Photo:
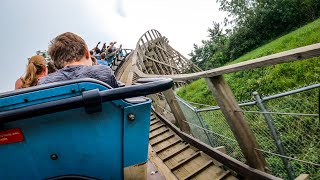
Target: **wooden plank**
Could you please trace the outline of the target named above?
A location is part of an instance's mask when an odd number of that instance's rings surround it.
[[[173,167],[180,162],[191,156],[195,153],[197,152],[192,148],[194,147],[190,146],[190,148],[189,148],[184,151],[183,151],[172,158],[164,162],[169,168],[172,168]],[[160,158],[162,159],[169,155],[172,152],[170,151],[166,151],[160,154],[159,155]]]
[[[167,59],[162,56],[159,52],[158,49],[154,49],[156,53],[155,53],[154,57],[156,58],[154,59],[160,60],[158,61],[163,62],[167,65],[159,64],[158,64],[161,68],[162,69],[161,65],[164,67],[162,68],[166,70],[163,70],[163,74],[173,74],[171,73],[172,71],[172,67],[169,68],[169,66],[167,66],[172,64],[168,63]],[[169,70],[170,68],[170,72]]]
[[[161,160],[166,161],[178,154],[187,149],[187,147],[188,149],[190,145],[188,144],[185,145],[179,148],[172,153],[168,155]]]
[[[145,32],[148,33],[149,36],[151,40],[155,40],[154,39],[150,33],[150,31]]]
[[[157,154],[162,152],[180,143],[181,141],[181,139],[177,139],[177,140],[170,144],[156,151]]]
[[[223,168],[217,167],[212,165],[208,167],[200,173],[196,175],[196,176],[192,178],[195,179],[200,180],[204,179],[208,179],[225,180],[238,180],[231,174],[233,173],[229,173],[230,171],[222,169]]]
[[[227,153],[226,150],[225,146],[218,146],[220,147],[215,147],[214,149],[224,153],[226,154]]]
[[[255,179],[274,180],[278,180],[282,179],[253,168],[217,150],[206,144],[183,132],[174,125],[163,116],[153,110],[155,115],[164,123],[175,133],[179,136],[185,141],[191,145],[202,151],[209,156],[225,165],[227,167],[248,179]]]
[[[220,179],[218,180],[223,179],[225,178],[231,174],[231,172],[227,170],[228,171],[223,172],[217,179]]]
[[[166,178],[162,175],[161,171],[159,171],[151,161],[148,161],[147,164],[147,180],[166,180]]]
[[[310,177],[309,174],[301,174],[296,178],[294,179],[296,180],[309,180]]]
[[[170,89],[163,92],[163,93],[168,104],[169,105],[172,112],[178,124],[182,131],[187,133],[190,134],[191,134],[191,130],[189,126],[185,121],[186,121],[186,119],[177,101],[173,91],[174,90]]]
[[[318,44],[314,44],[290,50],[275,54],[254,59],[242,62],[235,64],[225,66],[209,70],[200,72],[187,74],[169,75],[157,75],[139,74],[139,76],[144,77],[160,77],[171,78],[175,81],[179,80],[190,80],[209,77],[217,76],[229,73],[252,69],[263,67],[284,63],[311,58],[320,56],[320,43],[316,43]]]
[[[140,45],[139,44],[135,51],[134,56],[133,54],[132,61],[133,61],[132,66],[137,65],[141,66],[140,67],[140,70],[143,70],[141,71],[145,70],[149,73],[143,62],[143,56],[144,58],[142,46]],[[145,45],[144,46],[145,48]]]
[[[165,130],[169,128],[166,127],[162,127],[158,129],[156,129],[153,131],[149,131],[149,135],[152,136],[159,133],[160,132],[164,131]]]
[[[146,53],[146,56],[150,56],[155,55],[155,51],[153,50],[151,51]]]
[[[193,172],[204,164],[208,162],[209,161],[211,161],[211,159],[208,160],[203,158],[202,156],[199,156],[197,157],[193,160],[188,163],[187,162],[184,166],[183,164],[183,167],[181,167],[185,169],[190,173],[187,174],[189,175],[193,173]],[[181,168],[177,169],[179,170],[177,170],[173,172],[178,172]],[[187,175],[183,175],[185,176],[182,176],[182,178],[186,177]]]
[[[176,67],[170,65],[163,62],[157,60],[153,58],[146,56],[144,57],[146,58],[153,61],[161,64],[172,68],[177,69]],[[158,75],[153,75],[156,76]]]
[[[149,147],[148,158],[161,173],[166,179],[173,180],[177,180],[177,178],[170,170],[162,161],[156,154],[152,147],[149,144]]]
[[[150,121],[153,122],[151,121],[157,120],[156,116],[152,115],[151,116]]]
[[[158,123],[159,122],[161,121],[159,120],[157,120],[152,122],[151,121],[150,126],[152,126]]]
[[[176,136],[175,138],[171,138],[166,141],[165,141],[154,146],[153,145],[154,150],[158,150],[164,147],[173,142],[178,138]],[[150,144],[152,142],[156,142],[166,137],[167,137],[173,133],[165,133],[155,138],[151,141],[150,140]],[[161,158],[160,155],[159,157]]]
[[[153,34],[154,38],[158,38],[160,36],[156,35],[157,33],[155,35],[154,31],[156,30],[152,29],[151,32]]]
[[[164,130],[159,133],[149,137],[149,141],[150,140],[165,133],[170,131],[168,130],[170,129],[166,129]]]
[[[214,149],[219,151],[225,154],[227,153],[226,148],[223,146],[218,146],[220,147],[215,147]],[[217,161],[213,159],[213,161],[215,165],[220,167],[224,165],[218,161]]]
[[[202,154],[201,153],[200,151],[199,151],[195,153],[191,156],[190,156],[184,160],[180,162],[173,167],[172,166],[171,171],[175,171],[176,170],[182,166],[186,163],[190,162],[192,160]]]
[[[134,166],[125,167],[123,170],[124,176],[124,180],[133,180],[137,179],[146,180],[147,178],[147,163],[141,163],[143,164],[132,165]]]
[[[170,135],[162,139],[151,144],[151,146],[154,146],[159,144],[165,141],[174,137],[176,136],[173,134]]]
[[[194,172],[184,178],[186,180],[188,180],[192,178],[203,171],[204,170],[208,167],[212,165],[213,163],[213,161],[210,161],[208,162],[194,171]]]
[[[225,119],[227,120],[228,124],[234,135],[246,160],[248,165],[252,167],[260,170],[265,172],[266,163],[265,159],[260,152],[255,151],[256,148],[259,148],[258,144],[242,112],[237,112],[234,110],[239,110],[240,108],[230,88],[222,76],[216,76],[218,77],[206,78],[209,88],[212,91],[215,98],[224,115]]]
[[[162,124],[154,128],[150,129],[150,132],[152,132],[165,126],[166,125]]]
[[[151,144],[156,142],[173,134],[174,133],[169,132],[167,133],[165,133],[155,138],[150,140],[149,143]],[[151,136],[156,133],[151,133],[149,135]]]

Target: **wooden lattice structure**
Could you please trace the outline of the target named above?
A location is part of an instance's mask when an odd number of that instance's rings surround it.
[[[122,76],[118,79],[127,84],[132,84],[136,79],[145,75],[172,75],[199,72],[202,70],[193,63],[170,46],[167,37],[163,36],[156,30],[149,30],[140,37],[136,46],[135,50],[126,60],[125,65],[118,70],[116,76]],[[176,81],[177,85],[183,83],[182,81],[180,82]]]

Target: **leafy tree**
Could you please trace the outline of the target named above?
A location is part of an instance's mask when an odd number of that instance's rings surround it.
[[[193,62],[203,69],[208,69],[221,66],[262,45],[307,23],[314,20],[320,16],[320,0],[216,0],[220,5],[220,10],[228,12],[228,16],[225,20],[223,24],[233,27],[231,31],[228,29],[224,30],[220,23],[213,22],[213,27],[208,29],[208,34],[209,40],[204,40],[200,46],[194,44],[194,49],[190,55]]]
[[[226,56],[227,52],[224,52],[226,46],[227,36],[228,33],[224,33],[220,23],[213,22],[213,26],[212,28],[208,28],[208,34],[209,40],[202,40],[202,45],[200,46],[194,44],[194,49],[189,55],[192,57],[191,60],[202,69],[209,69],[213,67],[218,67],[224,64],[226,60]],[[220,53],[223,52],[225,53]]]

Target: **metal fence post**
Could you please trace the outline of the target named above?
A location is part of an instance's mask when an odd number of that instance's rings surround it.
[[[257,105],[262,112],[267,124],[278,151],[280,155],[285,156],[285,151],[281,141],[276,131],[272,122],[272,118],[271,118],[270,114],[266,113],[268,112],[263,103],[263,101],[258,93],[259,92],[253,92],[254,97],[257,103]],[[289,179],[292,180],[294,179],[293,171],[292,168],[289,164],[287,159],[283,157],[281,157],[281,159],[286,169],[288,176]]]
[[[194,112],[197,116],[197,118],[198,118],[202,128],[208,130],[202,118],[197,109],[198,108],[196,108],[192,106],[188,103],[178,96],[176,96],[176,99],[179,101],[188,108]],[[211,139],[207,132],[207,131],[204,130],[204,132],[207,138],[210,145],[210,146],[214,147],[216,146],[213,146],[214,144]]]
[[[197,110],[196,108],[195,111],[195,112],[199,120],[201,125],[203,128],[208,130],[201,116]],[[212,140],[207,131],[204,130],[205,133],[207,137],[210,144],[210,146],[215,147],[216,147],[214,142],[212,142]]]

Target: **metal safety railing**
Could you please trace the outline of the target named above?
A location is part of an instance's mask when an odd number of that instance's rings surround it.
[[[316,84],[309,86],[266,97],[260,97],[258,92],[253,92],[254,100],[252,101],[239,104],[240,109],[234,111],[243,113],[246,118],[249,125],[255,136],[260,148],[254,149],[263,153],[272,174],[281,177],[288,179],[293,179],[302,173],[309,173],[312,179],[320,179],[320,131],[319,108],[319,94],[320,84]],[[192,102],[187,102],[177,96],[177,99],[189,125],[195,137],[213,147],[226,146],[227,154],[243,162],[246,161],[235,138],[224,116],[219,107]]]

